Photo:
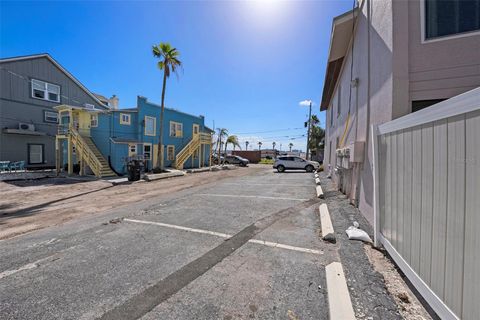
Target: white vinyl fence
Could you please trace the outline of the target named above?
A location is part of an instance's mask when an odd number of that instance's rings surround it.
[[[372,126],[372,141],[374,156],[375,241],[377,245],[383,245],[408,278],[442,319],[480,319],[480,87],[427,108],[379,126]]]

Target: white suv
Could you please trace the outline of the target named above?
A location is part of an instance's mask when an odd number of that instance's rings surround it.
[[[277,158],[273,166],[274,169],[277,169],[278,172],[283,172],[287,169],[300,170],[305,170],[308,172],[312,172],[318,169],[320,165],[319,162],[306,160],[299,157],[293,156],[282,156]]]

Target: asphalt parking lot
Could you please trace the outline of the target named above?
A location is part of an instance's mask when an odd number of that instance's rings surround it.
[[[325,266],[334,261],[339,261],[339,255],[334,246],[323,243],[319,238],[318,200],[315,193],[313,174],[301,172],[279,174],[268,169],[253,175],[226,179],[200,187],[192,188],[109,212],[102,216],[76,221],[63,226],[50,228],[0,242],[0,314],[2,319],[283,319],[329,319],[329,314]]]

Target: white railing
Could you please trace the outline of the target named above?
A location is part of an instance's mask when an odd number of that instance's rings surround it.
[[[417,112],[378,126],[372,126],[372,141],[374,157],[374,184],[375,244],[384,246],[397,264],[439,316],[444,319],[476,319],[480,313],[480,115],[480,87]]]

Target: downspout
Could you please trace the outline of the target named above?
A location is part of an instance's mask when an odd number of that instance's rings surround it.
[[[370,93],[371,79],[371,54],[370,49],[371,43],[370,45],[371,39],[371,0],[366,0],[367,2],[367,63],[367,99],[366,132],[365,142],[364,157],[363,161],[361,165],[361,169],[358,175],[357,180],[357,185],[358,187],[356,191],[356,197],[357,207],[359,206],[360,190],[360,177],[363,170],[368,157],[368,147],[370,123],[370,103],[371,97]]]

